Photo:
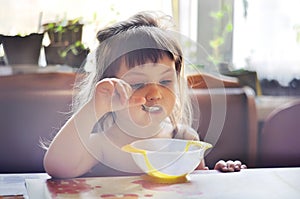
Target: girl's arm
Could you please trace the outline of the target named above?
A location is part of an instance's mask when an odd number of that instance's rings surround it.
[[[76,114],[71,117],[61,129],[51,143],[45,155],[44,160],[44,165],[46,172],[50,175],[54,177],[64,178],[75,177],[81,175],[85,173],[97,163],[97,160],[87,151],[86,147],[82,142],[83,136],[88,138],[92,130],[94,125],[97,121],[97,118],[94,116],[93,111],[92,101],[82,107]]]
[[[128,106],[132,106],[141,105],[145,100],[144,98],[132,99],[128,100],[132,90],[128,84],[121,80],[113,78],[101,80],[96,86],[94,97],[88,102],[76,113],[71,117],[61,129],[51,143],[44,157],[44,166],[47,173],[53,177],[66,178],[79,176],[85,173],[98,163],[97,159],[87,150],[94,147],[91,145],[95,146],[96,138],[98,136],[91,136],[91,133],[96,122],[105,114],[114,110],[119,110]],[[99,147],[97,149],[101,150],[101,143],[98,143]],[[101,151],[97,152],[100,155]]]

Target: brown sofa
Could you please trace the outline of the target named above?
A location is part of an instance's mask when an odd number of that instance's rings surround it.
[[[45,74],[24,74],[0,77],[0,166],[0,173],[31,172],[44,172],[42,161],[45,151],[40,147],[40,139],[51,139],[62,125],[63,125],[67,118],[70,110],[70,104],[72,100],[72,93],[73,83],[75,79],[75,75],[70,73],[49,73]]]
[[[36,74],[16,75],[4,77],[0,77],[0,173],[33,172],[44,172],[42,161],[45,151],[41,148],[40,143],[41,138],[51,139],[65,122],[69,116],[70,105],[72,98],[73,83],[75,79],[75,75],[66,73],[49,73],[45,74]],[[251,167],[255,165],[256,145],[256,112],[253,92],[247,88],[234,87],[231,83],[229,88],[222,89],[215,86],[212,88],[191,88],[190,93],[196,101],[195,105],[200,112],[194,123],[199,133],[202,140],[210,142],[214,144],[213,150],[208,151],[206,158],[207,165],[212,168],[217,160],[222,159],[239,159],[246,163]]]
[[[261,133],[259,134],[258,151],[258,157],[257,166],[262,167],[300,167],[300,146],[299,142],[300,138],[300,124],[299,120],[300,110],[300,98],[297,100],[285,103],[275,109],[268,115],[266,119],[262,125]]]
[[[213,168],[215,163],[220,159],[229,160],[240,160],[248,165],[248,167],[254,167],[256,162],[257,130],[256,108],[255,107],[254,95],[251,88],[227,88],[223,89],[219,88],[215,88],[211,89],[195,89],[191,91],[196,97],[198,106],[201,114],[197,120],[198,125],[197,129],[201,139],[214,145],[211,150],[207,151],[205,159],[207,165],[211,168]]]
[[[194,119],[196,120],[194,128],[198,129],[201,140],[203,140],[211,143],[215,146],[205,154],[206,165],[213,169],[215,163],[220,159],[229,160],[240,160],[249,167],[255,167],[257,159],[257,117],[255,101],[255,94],[253,89],[249,87],[242,87],[237,78],[220,75],[213,75],[205,73],[200,74],[190,75],[187,78],[190,89],[190,94],[196,103],[194,109],[198,110],[199,114],[198,118]]]

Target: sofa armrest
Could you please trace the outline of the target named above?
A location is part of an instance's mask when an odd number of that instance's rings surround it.
[[[194,125],[198,132],[201,139],[214,145],[212,149],[208,150],[205,157],[207,165],[211,168],[213,168],[216,162],[221,159],[228,160],[234,160],[238,159],[245,163],[250,167],[254,166],[254,162],[256,153],[257,126],[256,119],[256,111],[254,97],[248,89],[250,88],[213,88],[211,89],[190,89],[190,94],[194,102],[195,102],[194,107],[199,107],[199,115],[196,115]]]

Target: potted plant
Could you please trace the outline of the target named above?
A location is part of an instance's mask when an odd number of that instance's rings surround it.
[[[90,51],[88,47],[87,49],[80,41],[78,41],[73,44],[69,46],[59,54],[61,57],[65,57],[65,64],[66,64],[73,67],[80,67],[85,60],[87,56]]]
[[[44,46],[46,62],[47,62],[47,65],[54,65],[59,64],[57,65],[64,64],[65,64],[65,57],[62,57],[60,54],[60,52],[64,51],[67,48],[66,45],[58,44],[51,44],[48,46]]]
[[[66,64],[73,67],[79,67],[89,52],[89,49],[84,47],[82,43],[82,35],[83,25],[80,21],[80,17],[72,20],[60,20],[60,21],[43,24],[44,32],[48,34],[50,41],[50,45],[45,46],[45,52],[47,64]]]
[[[5,64],[12,65],[28,64],[31,65],[38,65],[39,58],[42,45],[42,41],[44,36],[44,33],[32,33],[24,36],[18,35],[9,36],[11,35],[0,35],[0,39],[3,46],[4,53],[6,62],[8,62]]]
[[[82,37],[82,33],[83,25],[84,24],[80,23],[80,18],[75,18],[77,19],[69,20],[60,20],[60,21],[43,24],[44,30],[44,32],[48,34],[50,41],[51,44],[62,44],[69,45],[74,43],[77,41],[81,41]]]
[[[221,8],[221,9],[216,12],[211,12],[210,15],[214,20],[216,24],[215,25],[213,29],[213,39],[209,41],[209,44],[212,50],[211,56],[210,54],[208,58],[214,65],[215,65],[219,67],[220,72],[229,70],[227,64],[223,61],[224,59],[224,53],[222,48],[223,48],[229,35],[227,35],[233,31],[232,16],[232,9],[230,5],[226,4],[224,4]]]

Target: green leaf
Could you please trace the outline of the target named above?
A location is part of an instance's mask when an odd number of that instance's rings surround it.
[[[62,32],[64,28],[62,28],[64,27],[60,25],[56,27],[56,32]]]
[[[216,49],[224,43],[224,39],[222,37],[218,37],[215,39],[210,41],[210,46],[214,49]]]
[[[224,14],[222,11],[217,11],[219,12],[212,12],[211,11],[210,16],[218,20],[223,18]]]
[[[47,26],[47,30],[54,29],[55,25],[55,23],[49,23]]]
[[[232,23],[228,23],[226,26],[226,31],[228,32],[232,32],[233,30],[233,24]]]
[[[65,58],[67,56],[67,52],[69,52],[65,50],[63,51],[62,51],[59,53],[62,58]]]

